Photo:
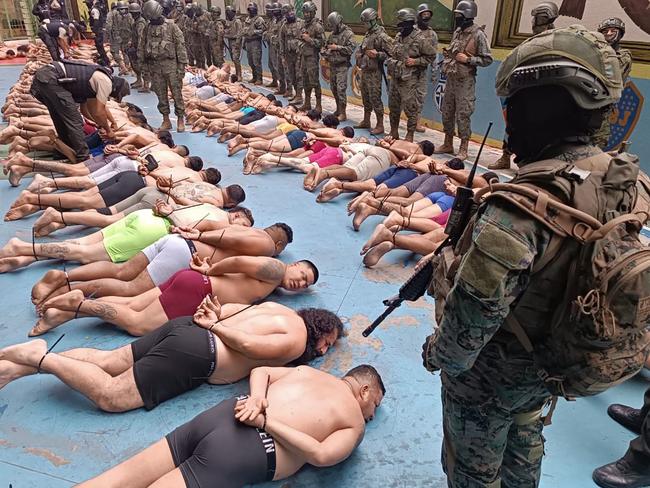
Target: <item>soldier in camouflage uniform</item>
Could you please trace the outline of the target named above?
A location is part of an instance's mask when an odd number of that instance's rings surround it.
[[[273,80],[264,86],[271,88],[277,88],[277,71],[273,63],[272,56],[272,48],[270,39],[273,28],[274,30],[273,23],[272,3],[266,3],[264,6],[265,12],[264,16],[265,26],[264,32],[262,34],[262,42],[263,46],[267,47],[267,64]]]
[[[266,28],[266,24],[264,20],[258,13],[258,8],[256,4],[252,2],[247,6],[248,16],[243,20],[242,36],[247,54],[248,64],[252,71],[252,77],[251,82],[256,85],[262,85],[262,35]]]
[[[121,50],[123,42],[121,36],[124,31],[123,24],[127,21],[125,16],[128,14],[128,6],[125,2],[120,0],[114,5],[117,7],[108,14],[105,29],[106,29],[107,39],[110,45],[110,50],[113,58],[119,67],[119,73],[122,75],[127,73],[128,69],[125,61],[122,55]],[[127,43],[131,36],[129,31]]]
[[[444,144],[435,152],[454,154],[453,141],[456,124],[461,142],[458,157],[463,160],[467,158],[468,146],[471,135],[471,116],[474,111],[477,67],[487,67],[493,62],[488,40],[482,27],[475,25],[473,21],[477,14],[477,4],[472,0],[461,0],[454,11],[456,28],[448,48],[443,50],[444,57],[442,67],[442,71],[447,77],[446,87],[441,109],[443,126],[445,137]]]
[[[367,8],[362,11],[360,15],[361,22],[367,25],[368,29],[356,54],[356,63],[361,71],[361,92],[364,111],[364,118],[355,128],[370,129],[371,112],[375,112],[377,124],[370,134],[377,135],[384,133],[384,108],[382,98],[382,80],[385,76],[383,63],[387,58],[392,45],[392,40],[386,33],[384,29],[378,22],[378,16],[376,10],[372,8]]]
[[[203,13],[200,17],[200,21],[199,23],[201,28],[202,42],[203,51],[205,62],[206,67],[212,66],[213,64],[211,44],[211,39],[210,37],[212,29],[212,16],[210,12],[203,11]]]
[[[183,13],[175,21],[175,22],[181,31],[185,40],[186,50],[189,65],[194,66],[195,64],[194,58],[190,43],[190,39],[191,35],[190,31],[192,22],[192,18],[194,14],[193,5],[188,3],[184,8]]]
[[[282,6],[277,2],[272,4],[273,23],[269,30],[272,30],[269,42],[269,49],[273,54],[271,57],[276,73],[278,85],[274,94],[284,96],[286,93],[287,83],[284,65],[282,57],[281,34],[281,29],[285,23],[285,19],[282,13]]]
[[[280,37],[281,51],[287,82],[287,91],[286,96],[290,102],[298,104],[303,103],[302,92],[302,79],[299,61],[299,41],[303,26],[303,21],[297,18],[292,4],[283,4],[282,11],[285,17],[285,22],[280,31]]]
[[[217,6],[213,6],[209,8],[210,22],[208,36],[208,44],[211,55],[212,64],[218,67],[222,67],[224,63],[224,36],[225,24],[221,18],[221,8]]]
[[[395,139],[399,139],[399,124],[402,109],[407,117],[407,133],[405,139],[412,143],[421,109],[420,98],[418,92],[422,83],[426,83],[426,71],[435,53],[433,46],[428,38],[415,28],[416,12],[410,8],[402,8],[397,13],[397,18],[399,31],[389,52],[390,56],[387,61],[388,72],[391,78],[389,93],[389,115],[391,130],[390,135]]]
[[[304,93],[304,103],[299,109],[305,111],[311,110],[311,97],[312,89],[315,93],[316,103],[315,110],[322,113],[322,95],[320,83],[320,51],[324,44],[324,29],[320,20],[316,17],[317,7],[312,1],[307,1],[302,5],[303,19],[303,25],[299,45],[299,63]]]
[[[242,31],[243,26],[242,25],[241,20],[236,17],[236,11],[232,6],[228,5],[225,9],[226,18],[224,28],[224,44],[232,60],[235,67],[235,73],[239,81],[242,81],[241,63]]]
[[[128,4],[124,3],[127,8],[117,8],[120,15],[118,25],[120,44],[120,50],[123,57],[126,69],[123,74],[130,74],[131,61],[128,55],[129,47],[131,43],[134,23],[134,19],[129,13]]]
[[[168,91],[171,91],[174,102],[175,113],[177,117],[177,132],[183,132],[185,128],[184,123],[184,113],[185,109],[182,94],[182,82],[188,60],[183,35],[179,27],[171,20],[164,19],[162,6],[154,0],[148,0],[144,6],[143,11],[144,16],[149,19],[149,24],[144,28],[142,41],[138,48],[138,59],[144,60],[145,66],[151,77],[151,86],[158,98],[158,110],[163,116],[163,122],[160,129],[165,130],[171,129],[171,122],[169,118],[170,109],[168,95]]]
[[[333,12],[328,15],[325,24],[325,29],[331,33],[327,40],[321,54],[329,63],[330,87],[334,98],[336,102],[336,110],[333,115],[337,116],[341,122],[347,120],[346,110],[347,102],[347,93],[349,69],[351,65],[350,61],[352,54],[357,47],[352,30],[348,26],[344,24],[342,15],[337,12]]]
[[[142,40],[143,31],[147,24],[147,21],[141,16],[141,6],[137,3],[131,3],[129,6],[129,11],[134,20],[134,26],[132,34],[130,53],[131,63],[137,77],[135,82],[131,84],[131,88],[139,88],[141,92],[149,92],[149,77],[145,69],[143,70],[143,61],[137,57],[137,53],[138,47]]]
[[[471,233],[461,239],[457,251],[466,237],[471,237],[448,294],[441,297],[442,316],[437,331],[426,339],[422,353],[424,365],[430,372],[441,370],[444,439],[442,461],[451,488],[504,487],[531,488],[538,486],[541,474],[541,463],[544,452],[542,410],[551,395],[532,357],[506,325],[509,316],[519,322],[533,344],[541,343],[548,334],[549,319],[564,297],[570,266],[559,267],[533,275],[532,268],[550,247],[551,231],[544,224],[505,200],[491,199],[482,206]],[[572,164],[603,153],[589,144],[590,120],[620,97],[622,85],[619,68],[613,62],[613,51],[595,35],[580,26],[543,33],[524,42],[504,60],[497,75],[497,94],[506,98],[508,142],[520,166],[535,165],[538,161],[553,158]],[[550,69],[559,57],[568,67],[560,76]],[[574,252],[563,255],[554,253],[556,257],[571,260]]]
[[[430,45],[433,47],[434,54],[431,58],[430,64],[435,68],[435,64],[437,55],[438,39],[437,35],[429,24],[432,17],[432,11],[426,2],[418,6],[417,13],[417,27]],[[417,92],[420,109],[420,114],[427,94],[428,84],[427,68],[425,71],[425,75],[420,81]],[[419,132],[424,132],[425,128],[418,123],[416,130]]]
[[[206,21],[207,19],[200,5],[197,4],[193,6],[193,17],[191,22],[189,31],[190,35],[190,41],[191,49],[196,67],[201,68],[206,68],[206,63],[205,50],[204,45],[205,41]]]
[[[559,15],[559,7],[553,2],[542,2],[532,9],[531,13],[532,19],[532,31],[534,35],[539,34],[548,30],[555,29],[554,22]],[[502,145],[502,156],[495,162],[488,165],[488,169],[495,170],[510,169],[511,165],[511,160],[512,154],[507,147],[505,138]]]
[[[624,81],[628,79],[632,66],[632,59],[631,52],[627,49],[621,48],[620,43],[625,33],[625,23],[619,18],[609,18],[601,22],[598,27],[598,32],[604,35],[606,40],[616,52],[620,63]],[[598,131],[594,134],[593,143],[603,149],[607,147],[611,132],[611,127],[610,116],[613,117],[616,111],[615,108],[612,108]]]

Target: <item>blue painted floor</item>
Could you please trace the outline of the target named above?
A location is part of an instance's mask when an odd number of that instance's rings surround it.
[[[253,210],[258,227],[284,220],[294,228],[295,240],[281,257],[286,261],[309,258],[318,264],[322,278],[312,292],[301,296],[275,296],[271,298],[294,307],[314,306],[329,308],[344,317],[349,334],[330,354],[313,364],[337,375],[363,361],[377,366],[389,390],[375,420],[369,424],[363,444],[348,461],[332,469],[307,468],[282,486],[399,487],[443,487],[447,485],[438,459],[442,436],[438,379],[421,368],[420,346],[433,327],[433,303],[428,299],[404,306],[367,340],[360,333],[383,309],[381,300],[394,294],[416,260],[407,253],[395,253],[370,272],[362,266],[359,251],[380,217],[371,217],[359,233],[354,232],[345,211],[346,198],[325,204],[315,204],[315,196],[302,190],[302,175],[288,172],[245,177],[241,173],[241,156],[228,159],[223,146],[201,134],[173,134],[177,143],[183,144],[221,170],[224,183],[242,183],[248,196],[245,204]],[[149,413],[143,410],[122,414],[105,414],[53,377],[42,375],[22,379],[0,390],[0,488],[12,483],[15,488],[65,488],[95,475],[139,451],[197,414],[224,399],[247,390],[247,381],[227,387],[204,387],[167,402]],[[632,435],[607,418],[606,407],[615,401],[639,406],[648,381],[637,378],[601,396],[558,406],[553,425],[545,431],[547,441],[542,484],[543,488],[592,486],[591,470],[622,455]],[[37,318],[29,299],[31,286],[47,271],[58,264],[46,262],[0,277],[0,347],[23,341]],[[51,344],[62,331],[67,334],[56,350],[78,347],[116,348],[133,339],[90,318],[65,325],[46,337]],[[34,218],[0,225],[0,245],[16,234],[28,240]],[[134,94],[128,100],[142,106],[154,127],[160,123],[154,94]],[[0,101],[20,74],[20,67],[1,67],[0,72]],[[0,214],[4,214],[20,190],[4,181],[0,183]],[[75,228],[56,237],[79,235]]]

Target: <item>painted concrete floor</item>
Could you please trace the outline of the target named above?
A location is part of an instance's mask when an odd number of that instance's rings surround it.
[[[421,365],[420,350],[424,337],[430,333],[433,321],[433,303],[428,299],[404,306],[367,340],[360,335],[363,328],[383,310],[381,300],[395,294],[400,283],[409,275],[416,258],[406,253],[395,253],[373,270],[364,269],[358,251],[380,218],[372,216],[359,233],[354,232],[345,211],[346,198],[325,204],[316,204],[313,195],[301,189],[302,176],[288,171],[256,176],[241,175],[241,156],[228,158],[223,146],[201,134],[173,134],[177,143],[184,144],[222,171],[224,183],[242,183],[248,196],[245,204],[253,210],[258,227],[284,220],[294,228],[295,240],[281,257],[287,261],[304,258],[315,260],[321,271],[321,280],[312,292],[298,296],[272,296],[274,300],[296,307],[314,306],[329,308],[344,317],[349,336],[314,365],[338,375],[362,361],[375,365],[383,376],[389,392],[375,419],[368,426],[364,442],[348,461],[331,469],[307,468],[281,485],[289,487],[324,486],[357,487],[446,487],[439,459],[442,435],[439,378],[426,372]],[[205,386],[165,403],[150,412],[140,410],[123,414],[105,414],[53,377],[42,375],[22,379],[0,390],[0,487],[22,488],[65,488],[95,475],[143,449],[179,425],[218,402],[248,389],[246,380],[231,386]],[[639,405],[648,380],[638,378],[598,397],[560,405],[551,426],[544,432],[547,439],[542,488],[594,486],[590,479],[592,469],[621,456],[632,435],[609,419],[604,411],[611,402]],[[37,318],[29,299],[31,286],[49,269],[60,265],[47,261],[13,273],[0,276],[0,347],[22,341]],[[67,325],[44,337],[51,343],[64,331],[66,335],[56,350],[78,347],[114,348],[130,342],[132,338],[100,323],[97,319],[83,319]],[[34,218],[0,224],[0,245],[16,234],[28,240]],[[128,100],[142,106],[154,127],[160,123],[154,95],[134,94]],[[1,67],[0,72],[0,101],[20,74],[20,67]],[[0,213],[4,214],[21,189],[0,181]],[[56,235],[59,239],[80,234],[76,228]]]

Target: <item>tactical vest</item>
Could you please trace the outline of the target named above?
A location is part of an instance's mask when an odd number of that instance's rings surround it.
[[[103,72],[112,80],[112,72],[108,68],[98,65],[85,63],[80,61],[64,60],[65,61],[53,62],[52,65],[61,79],[69,79],[60,83],[60,85],[71,93],[73,98],[76,103],[84,103],[87,99],[96,97],[96,93],[91,87],[89,82],[94,72],[98,70]]]
[[[384,51],[385,40],[384,37],[388,38],[384,28],[381,26],[376,26],[373,30],[366,32],[359,49],[357,60],[357,64],[360,69],[364,71],[378,71],[384,63],[378,58],[371,58],[364,53],[369,50]]]
[[[420,29],[421,34],[426,40],[429,43],[433,46],[433,50],[437,53],[433,56],[432,63],[433,64],[435,63],[437,55],[438,37],[436,33],[433,29],[429,28],[430,29]]]
[[[443,50],[444,57],[442,65],[442,70],[445,75],[450,76],[464,77],[475,76],[477,72],[477,67],[466,64],[457,62],[455,56],[461,52],[471,57],[477,55],[477,39],[478,31],[483,29],[475,24],[464,30],[457,28],[454,33],[448,48]]]
[[[259,29],[257,28],[262,20],[260,16],[256,16],[252,18],[247,16],[243,22],[243,28],[242,33],[243,37],[246,42],[257,41],[261,40],[262,35],[254,32]]]
[[[539,376],[553,395],[567,398],[594,395],[626,380],[640,371],[650,351],[650,249],[639,241],[639,231],[650,215],[650,178],[639,172],[638,158],[624,153],[616,156],[601,153],[573,163],[555,159],[535,162],[522,167],[510,183],[497,183],[475,194],[477,202],[489,191],[484,201],[507,202],[523,212],[522,218],[533,218],[550,230],[551,238],[545,252],[534,261],[527,287],[513,304],[500,334],[511,333],[535,361]],[[467,228],[454,250],[446,248],[436,257],[430,291],[436,298],[436,319],[441,320],[445,302],[461,259],[472,243],[475,219]],[[481,245],[477,236],[475,245],[480,250]]]
[[[145,60],[152,62],[172,59],[176,59],[176,54],[173,30],[174,25],[173,21],[166,20],[162,25],[156,25],[149,23],[145,29],[143,36],[144,42],[144,46]]]
[[[226,18],[224,26],[224,38],[231,40],[239,40],[239,36],[241,35],[241,22],[239,19],[227,20]]]
[[[290,55],[297,55],[299,51],[300,41],[299,42],[300,35],[303,29],[303,21],[297,18],[295,22],[286,22],[284,26],[284,37],[286,44],[286,53]]]
[[[397,34],[395,41],[391,49],[390,57],[387,61],[388,72],[392,79],[407,80],[422,73],[425,68],[418,66],[406,66],[405,62],[407,58],[417,58],[421,56],[420,44],[422,41],[422,35],[419,30],[415,29],[403,40],[401,34]]]
[[[315,41],[323,31],[321,20],[314,18],[309,24],[305,23],[303,24],[302,33],[307,33]],[[303,58],[310,58],[319,56],[320,49],[304,42],[299,35],[299,47],[300,53]]]
[[[348,44],[353,35],[351,29],[347,26],[346,26],[338,33],[332,33],[329,37],[325,44],[335,44],[341,46]],[[345,65],[350,67],[350,56],[343,55],[340,51],[337,50],[324,55],[331,65],[336,66]]]

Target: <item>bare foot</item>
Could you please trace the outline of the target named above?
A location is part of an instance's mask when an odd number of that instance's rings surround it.
[[[393,249],[394,249],[394,245],[390,242],[382,242],[370,250],[363,258],[363,262],[366,267],[371,267],[377,264],[382,257],[387,253]]]
[[[229,141],[227,145],[229,149],[242,144],[245,143],[244,137],[239,134],[237,134],[230,140]]]
[[[0,360],[0,390],[9,383],[19,378],[37,373],[35,367],[19,364],[6,360]]]
[[[247,147],[246,146],[245,144],[241,144],[228,149],[228,156],[230,157],[234,155]]]
[[[63,311],[52,308],[45,311],[42,317],[37,322],[28,334],[31,337],[38,336],[43,334],[74,318],[74,312]]]
[[[365,191],[350,201],[347,206],[347,211],[348,215],[352,215],[355,211],[358,205],[371,195],[371,193],[367,191]]]
[[[304,189],[308,191],[313,191],[317,185],[316,181],[319,179],[321,171],[319,167],[313,166],[309,171],[305,177],[303,183]]]
[[[47,344],[45,340],[39,339],[31,341],[7,347],[0,350],[0,359],[13,362],[13,363],[29,365],[37,364],[47,351]]]
[[[27,174],[31,172],[31,168],[27,168],[23,166],[15,165],[15,164],[8,167],[9,171],[9,176],[8,180],[9,180],[11,186],[15,187],[19,185],[21,179]]]
[[[17,238],[13,237],[8,241],[2,249],[0,249],[0,258],[15,257],[19,255],[18,252],[19,246],[24,243],[24,242]]]
[[[25,190],[23,190],[15,201],[11,204],[10,208],[13,208],[29,203],[28,200],[30,194],[32,193]]]
[[[39,174],[35,174],[32,182],[28,186],[26,190],[30,192],[38,194],[51,193],[55,188],[54,181],[50,178],[45,177]]]
[[[33,256],[19,256],[15,257],[1,258],[0,261],[0,273],[9,272],[29,265],[36,261]]]
[[[31,298],[32,303],[36,305],[46,300],[50,295],[54,291],[67,283],[66,274],[61,270],[50,270],[32,287]]]
[[[43,237],[48,235],[55,231],[66,227],[60,212],[52,207],[47,207],[43,213],[35,222],[33,226],[35,235],[39,237]]]
[[[357,207],[353,221],[353,227],[355,231],[359,230],[360,226],[365,220],[369,216],[375,214],[375,209],[372,207],[364,203],[360,203]]]
[[[367,253],[370,249],[380,243],[385,241],[389,241],[389,242],[393,240],[393,234],[384,224],[380,223],[376,227],[371,235],[371,236],[364,246],[363,246],[360,254],[362,255]]]
[[[329,201],[333,199],[342,193],[342,182],[335,178],[331,178],[324,186],[321,191],[316,201],[320,203]]]
[[[76,311],[80,304],[85,298],[84,294],[82,290],[76,289],[62,295],[50,299],[43,303],[42,309],[44,313],[51,309],[56,309],[64,311]]]
[[[32,214],[38,211],[39,207],[37,205],[25,204],[11,209],[5,214],[4,221],[11,221],[18,220],[24,217]]]

